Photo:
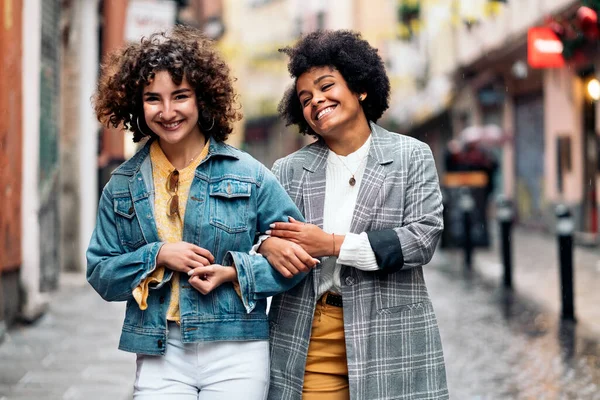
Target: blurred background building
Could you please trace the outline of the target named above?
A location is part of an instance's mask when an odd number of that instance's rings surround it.
[[[292,83],[286,68],[287,59],[277,49],[293,43],[301,35],[317,29],[355,29],[380,50],[387,66],[392,85],[391,107],[379,123],[391,130],[419,138],[432,146],[442,180],[447,168],[448,142],[460,148],[472,144],[483,145],[499,166],[495,168],[493,194],[503,194],[514,201],[519,224],[551,232],[555,203],[566,203],[575,213],[579,241],[598,244],[600,165],[599,112],[600,85],[596,79],[599,63],[596,1],[550,0],[89,0],[0,0],[1,47],[0,80],[0,333],[17,318],[32,321],[44,312],[48,301],[46,294],[57,288],[62,270],[85,274],[84,253],[95,222],[98,194],[114,167],[133,154],[135,147],[123,132],[99,127],[90,105],[102,58],[110,51],[155,30],[182,23],[199,27],[214,39],[231,66],[245,115],[229,143],[250,153],[270,167],[273,161],[313,140],[284,125],[277,115],[277,105],[284,90]]]

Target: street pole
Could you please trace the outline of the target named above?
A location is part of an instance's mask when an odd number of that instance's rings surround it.
[[[6,329],[6,324],[4,320],[4,312],[5,306],[4,299],[3,286],[2,277],[2,273],[0,270],[0,344],[2,343],[5,335]]]
[[[557,221],[556,229],[558,240],[558,251],[560,274],[562,305],[562,319],[575,321],[574,307],[573,262],[573,239],[574,225],[571,213],[565,205],[559,203],[555,210]]]
[[[469,189],[470,188],[465,187],[460,188],[459,206],[462,212],[463,220],[463,241],[464,263],[466,269],[471,270],[473,262],[472,260],[473,246],[471,229],[472,221],[472,214],[475,204]]]
[[[499,222],[500,231],[501,251],[502,260],[504,272],[504,287],[511,289],[512,287],[512,250],[511,239],[513,216],[512,203],[507,199],[504,196],[500,195],[497,200],[496,216]]]

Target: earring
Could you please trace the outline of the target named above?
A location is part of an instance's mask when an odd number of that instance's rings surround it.
[[[364,99],[364,96],[362,95],[360,96],[359,97],[359,101],[361,101],[361,103]]]
[[[150,135],[146,133],[142,130],[140,125],[139,122],[139,116],[137,116],[136,119],[136,124],[139,132],[144,136],[150,136]]]
[[[213,129],[215,122],[214,117],[212,117],[212,123],[210,127],[211,128],[206,129],[203,127],[200,121],[200,119],[198,119],[198,125],[201,129],[203,132],[207,132]]]

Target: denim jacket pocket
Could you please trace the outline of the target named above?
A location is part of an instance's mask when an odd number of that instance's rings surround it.
[[[224,179],[211,185],[209,190],[210,202],[210,223],[215,226],[229,233],[238,233],[248,231],[248,211],[252,188],[250,183],[233,179]]]
[[[120,239],[123,246],[135,249],[145,243],[144,237],[133,205],[132,199],[129,197],[114,198],[114,211],[116,215],[115,221]]]

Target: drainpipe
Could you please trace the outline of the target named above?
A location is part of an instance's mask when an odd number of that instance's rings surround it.
[[[98,171],[97,167],[99,124],[96,119],[90,101],[95,90],[98,74],[99,61],[98,52],[98,28],[99,24],[98,7],[98,0],[82,0],[82,6],[80,14],[80,28],[79,54],[80,66],[79,101],[80,107],[79,130],[80,134],[79,149],[79,166],[80,210],[80,254],[82,267],[87,265],[85,254],[95,225],[98,200]]]

